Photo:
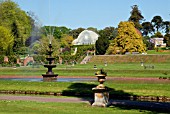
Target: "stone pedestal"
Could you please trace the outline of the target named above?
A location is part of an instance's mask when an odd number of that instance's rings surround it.
[[[92,89],[95,93],[94,94],[94,104],[93,102],[92,106],[107,107],[109,104],[109,92],[107,92],[105,88],[103,89],[94,88]]]
[[[93,102],[92,106],[107,107],[109,104],[109,94],[108,90],[103,84],[105,81],[106,74],[98,74],[96,75],[98,78],[98,82],[100,82],[100,83],[97,87],[93,88],[92,89],[94,93],[94,104]],[[101,71],[102,73],[102,70]]]

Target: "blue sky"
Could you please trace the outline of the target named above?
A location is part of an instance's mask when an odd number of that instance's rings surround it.
[[[98,29],[102,29],[109,26],[117,27],[120,21],[127,21],[130,16],[131,8],[131,6],[136,5],[138,5],[139,9],[146,20],[147,21],[151,21],[152,18],[157,15],[161,16],[164,20],[169,21],[170,21],[170,0],[12,0],[17,3],[21,9],[27,11],[31,11],[35,13],[41,21],[42,25],[46,25],[65,26],[69,28],[74,29],[81,27],[85,28],[90,27],[94,27]]]

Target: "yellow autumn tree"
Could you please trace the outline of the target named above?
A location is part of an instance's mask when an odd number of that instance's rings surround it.
[[[109,54],[113,54],[120,53],[125,54],[127,52],[131,52],[129,53],[136,52],[140,52],[138,53],[145,52],[146,48],[145,44],[143,42],[142,36],[139,32],[134,26],[134,23],[132,22],[120,22],[118,26],[118,32],[117,36],[110,45],[107,52]]]
[[[66,34],[64,34],[61,39],[61,47],[66,47],[70,48],[71,44],[72,46],[72,41],[75,39],[71,36]]]

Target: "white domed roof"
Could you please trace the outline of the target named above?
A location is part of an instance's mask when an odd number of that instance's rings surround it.
[[[79,35],[78,38],[73,41],[72,44],[75,45],[84,45],[95,44],[96,40],[98,40],[99,35],[92,31],[88,30],[86,30],[82,31]]]

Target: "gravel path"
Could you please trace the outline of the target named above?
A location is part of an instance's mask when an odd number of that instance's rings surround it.
[[[48,97],[34,96],[21,96],[7,95],[0,95],[0,100],[22,100],[31,101],[46,102],[75,102],[73,103],[86,102],[87,104],[88,101],[84,99],[78,98],[57,98],[51,97],[53,98]]]

